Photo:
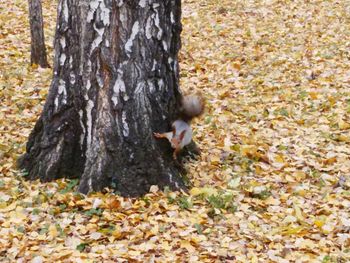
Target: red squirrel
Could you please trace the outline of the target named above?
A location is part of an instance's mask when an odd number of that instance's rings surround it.
[[[191,120],[195,117],[199,116],[203,113],[205,106],[203,97],[199,93],[194,95],[187,95],[182,98],[181,102],[180,115],[181,117],[172,123],[172,131],[164,133],[158,133],[154,132],[154,138],[165,138],[169,140],[171,146],[174,150],[173,157],[176,161],[177,156],[184,146],[188,145],[192,140],[192,130],[190,124]]]

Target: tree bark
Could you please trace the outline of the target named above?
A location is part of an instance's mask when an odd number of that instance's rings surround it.
[[[173,189],[185,189],[184,184],[179,173],[180,169],[171,158],[172,150],[167,142],[153,138],[152,131],[169,131],[171,122],[177,114],[177,110],[180,99],[179,81],[178,53],[180,46],[181,20],[181,0],[156,0],[120,1],[110,0],[60,0],[58,11],[58,24],[56,29],[54,73],[52,82],[43,112],[29,138],[26,152],[19,161],[19,166],[27,170],[29,178],[47,181],[62,177],[80,178],[79,190],[83,193],[101,190],[105,187],[112,187],[124,196],[137,196],[146,193],[152,185],[169,186]]]
[[[31,64],[37,64],[44,68],[49,67],[47,60],[46,50],[45,45],[44,38],[43,23],[42,8],[40,0],[28,0],[29,4],[29,17],[31,37]]]

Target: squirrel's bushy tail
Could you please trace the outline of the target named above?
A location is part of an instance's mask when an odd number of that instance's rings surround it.
[[[190,120],[201,115],[204,111],[205,106],[205,102],[202,96],[203,95],[197,94],[189,95],[187,95],[183,96],[181,103],[181,113],[186,120]]]

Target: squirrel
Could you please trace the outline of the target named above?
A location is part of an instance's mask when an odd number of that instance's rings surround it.
[[[173,155],[174,160],[177,160],[177,156],[182,149],[187,145],[191,143],[192,139],[192,130],[190,124],[192,119],[199,116],[204,112],[205,106],[204,100],[201,94],[196,94],[192,95],[186,95],[182,97],[180,109],[180,117],[172,123],[172,131],[164,133],[153,132],[155,138],[165,138],[169,140],[171,146],[174,150]]]

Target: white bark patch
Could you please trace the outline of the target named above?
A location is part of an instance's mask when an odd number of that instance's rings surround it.
[[[121,73],[118,73],[118,76],[113,88],[112,100],[115,107],[118,103],[119,97],[121,92],[125,93],[126,91],[126,89],[125,84],[123,80],[122,75]],[[124,100],[127,100],[128,98],[126,94],[124,94]]]
[[[168,172],[169,178],[170,183],[173,183],[172,175],[173,174],[169,173]]]
[[[118,103],[118,97],[116,96],[114,96],[114,93],[111,99],[115,107]]]
[[[59,81],[58,92],[59,95],[63,94],[63,97],[61,102],[62,104],[66,104],[67,100],[66,102],[67,97],[66,84],[64,80],[60,79]]]
[[[60,65],[63,66],[65,62],[66,58],[66,56],[63,52],[60,56]]]
[[[170,14],[170,19],[172,24],[176,23],[175,22],[174,15],[172,11]]]
[[[99,5],[100,0],[92,0],[91,2],[90,0],[89,11],[87,17],[87,21],[90,22],[94,19],[93,18],[94,14],[97,9]]]
[[[54,106],[55,110],[56,111],[58,107],[58,96],[57,96],[54,101],[54,104],[55,108]]]
[[[79,73],[80,77],[83,73],[84,65],[83,61],[84,61],[85,52],[86,52],[84,48],[86,43],[85,39],[86,33],[87,16],[88,14],[89,6],[87,1],[83,2],[80,2],[80,4],[81,16],[86,19],[83,19],[81,27],[82,29],[81,36],[82,36],[79,41],[80,51],[80,55],[79,53],[80,58]]]
[[[69,59],[69,65],[71,69],[73,66],[73,58],[71,55]]]
[[[92,0],[90,3],[90,8],[87,17],[87,22],[91,22],[93,19],[94,15],[97,10],[99,10],[100,18],[104,26],[108,26],[110,23],[110,9],[106,7],[106,6],[103,0]],[[94,40],[91,46],[91,53],[93,52],[95,48],[99,46],[103,39],[103,35],[105,31],[105,27],[99,28],[96,27],[96,23],[95,22],[93,26],[96,33],[97,31],[97,36]]]
[[[86,88],[87,92],[91,87],[91,83],[90,80],[87,80]]]
[[[81,146],[83,143],[83,142],[86,132],[87,134],[87,147],[89,148],[91,144],[92,138],[92,110],[94,106],[94,102],[93,101],[89,99],[88,94],[89,89],[91,88],[91,84],[90,80],[87,80],[86,88],[86,92],[84,95],[85,100],[87,101],[86,110],[86,129],[84,126],[83,119],[82,121],[83,116],[83,112],[79,112],[81,125],[83,128],[83,133],[80,138]]]
[[[119,18],[124,28],[125,26],[126,28],[126,23],[128,19],[128,16],[127,7],[123,7],[119,9],[121,10],[120,11]]]
[[[92,110],[94,106],[94,102],[92,100],[88,100],[86,108],[87,122],[87,145],[90,146],[92,138]]]
[[[123,110],[122,117],[123,133],[124,137],[127,137],[129,134],[129,129],[128,124],[126,120],[126,112],[124,111]]]
[[[168,51],[168,45],[164,39],[162,42],[164,50],[167,51]]]
[[[88,93],[89,89],[91,88],[91,84],[90,80],[87,80],[86,89],[86,93],[84,95],[85,100],[88,101],[89,100]]]
[[[139,22],[137,21],[136,21],[133,26],[132,28],[132,32],[129,39],[128,40],[125,45],[125,50],[128,52],[126,53],[131,53],[133,44],[133,42],[139,32],[140,28],[139,26]]]
[[[155,25],[158,29],[157,38],[159,40],[161,40],[163,33],[163,31],[161,27],[160,26],[160,21],[159,14],[158,10],[155,10],[156,14],[155,13],[155,17],[154,19]]]
[[[73,86],[75,84],[76,80],[75,74],[72,72],[70,74],[70,82]]]
[[[147,1],[148,0],[140,0],[139,2],[139,6],[143,8],[146,7]]]
[[[147,82],[149,89],[150,93],[153,93],[155,91],[155,87],[153,83],[151,81],[147,81]]]
[[[90,174],[88,181],[89,190],[90,189],[92,189],[92,178]]]
[[[79,113],[80,119],[79,117],[80,124],[82,128],[82,134],[80,136],[80,144],[82,147],[84,139],[86,131],[85,132],[85,127],[83,121],[83,110],[80,110]]]
[[[64,0],[63,3],[62,9],[63,17],[64,20],[67,24],[68,22],[69,16],[69,12],[68,7],[67,0]]]
[[[62,36],[60,39],[60,44],[63,50],[66,46],[66,42],[65,37]]]
[[[163,90],[164,86],[165,86],[164,83],[163,79],[159,79],[158,82],[158,84],[159,90]]]
[[[87,65],[86,67],[86,71],[87,73],[91,73],[92,64],[91,60],[88,60],[86,65]],[[83,63],[80,64],[83,65]]]
[[[96,74],[97,82],[100,88],[103,88],[104,87],[104,83],[103,79],[100,74]]]
[[[106,7],[106,6],[103,0],[99,0],[101,1],[100,7],[101,13],[101,18],[103,22],[104,25],[107,26],[110,24],[110,9]]]
[[[174,184],[177,189],[179,189],[179,186],[177,182],[175,181],[174,183],[173,178],[173,177],[171,173],[170,172],[168,173],[169,177],[169,182]]]
[[[137,85],[136,89],[135,90],[135,94],[139,94],[142,93],[145,87],[145,86],[144,82],[139,82]]]
[[[102,41],[103,40],[103,36],[105,28],[97,28],[95,24],[94,23],[94,27],[93,25],[95,31],[97,32],[97,36],[94,40],[91,46],[91,48],[90,55],[94,50],[95,48],[99,46],[99,45]]]
[[[62,79],[60,79],[58,83],[58,87],[57,94],[54,101],[55,108],[55,112],[58,108],[58,103],[60,99],[61,94],[62,95],[61,104],[66,104],[67,102],[67,97],[66,82]]]
[[[104,86],[104,81],[102,75],[101,77],[100,64],[101,63],[97,62],[97,71],[96,76],[97,82],[100,88],[103,88]]]
[[[58,4],[58,8],[57,11],[59,15],[62,11],[62,1],[59,1]],[[60,26],[58,22],[57,24],[57,28],[61,27]]]
[[[145,30],[146,37],[147,39],[151,39],[152,37],[152,16],[151,16],[147,18]]]
[[[157,62],[154,58],[152,67],[151,71],[155,71],[157,63]]]

